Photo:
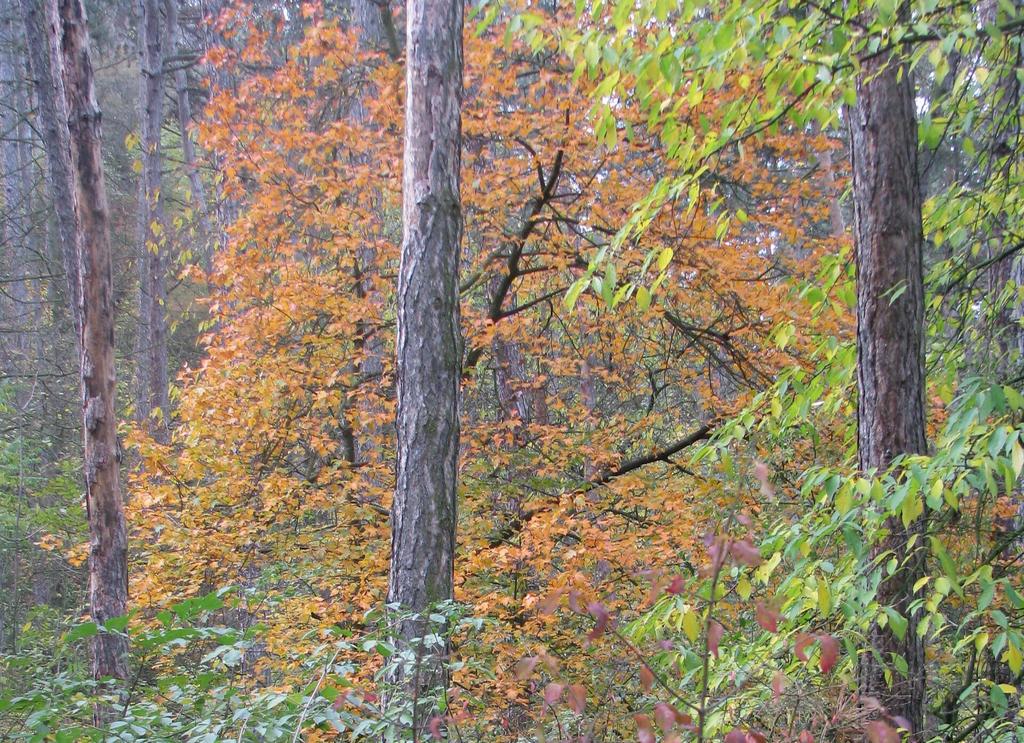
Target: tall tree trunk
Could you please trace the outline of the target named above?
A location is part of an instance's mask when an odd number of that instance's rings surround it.
[[[178,63],[173,74],[176,99],[176,108],[181,138],[183,159],[190,185],[191,200],[197,213],[201,230],[202,258],[206,271],[211,273],[213,247],[211,243],[213,232],[205,189],[197,163],[196,151],[190,130],[192,126],[192,110],[186,69]],[[166,0],[165,4],[168,33],[168,51],[182,56],[185,50],[181,48],[181,36],[178,18],[178,0]]]
[[[396,489],[392,509],[392,540],[388,600],[407,610],[420,613],[436,602],[452,599],[456,522],[456,485],[459,447],[459,403],[463,342],[460,331],[458,274],[462,225],[460,186],[463,0],[410,0],[407,13],[407,86],[403,188],[403,239],[399,276],[397,320],[398,447]],[[444,685],[443,649],[417,646],[418,667],[413,675],[396,679],[415,700]],[[423,635],[423,623],[408,620],[399,627],[400,642],[410,643]],[[413,730],[420,730],[424,720],[414,713]]]
[[[1021,141],[1021,86],[1017,73],[1024,62],[1024,51],[1019,44],[1006,43],[1005,50],[992,71],[998,74],[989,99],[982,107],[981,119],[984,123],[985,152],[978,169],[995,181],[1000,181],[1003,194],[1012,190],[1013,166],[1019,156]],[[993,335],[997,340],[997,370],[1004,379],[1015,378],[1024,355],[1024,304],[1019,297],[1010,301],[997,317]],[[1009,286],[1015,288],[1024,285],[1024,263],[1018,249],[996,262],[989,276],[990,290],[993,297],[998,297]],[[1006,233],[1009,214],[1003,213],[995,216],[991,223],[990,258],[996,258],[1013,247],[1013,241]],[[977,6],[980,25],[986,27],[995,26],[1004,21],[997,0],[987,0]],[[1022,8],[1020,0],[1009,7]]]
[[[163,27],[159,0],[139,0],[139,17],[138,40],[140,64],[140,141],[142,152],[142,167],[139,190],[140,239],[139,252],[139,329],[137,351],[139,397],[137,407],[139,419],[150,422],[155,435],[162,439],[167,430],[166,419],[168,412],[168,370],[166,304],[166,235],[163,206],[161,129],[164,115]],[[152,411],[159,409],[160,421],[149,421]]]
[[[2,296],[5,321],[4,354],[11,373],[20,376],[26,371],[26,357],[31,344],[29,338],[33,316],[29,302],[29,276],[36,271],[29,270],[33,259],[27,244],[31,231],[31,221],[28,206],[29,194],[24,172],[31,166],[25,148],[28,138],[24,116],[27,109],[24,95],[22,66],[18,45],[20,33],[15,31],[15,2],[4,0],[0,5],[0,114],[0,188],[4,207],[0,213],[0,249],[5,259],[3,267],[4,277],[9,279]]]
[[[861,471],[885,470],[896,456],[926,452],[921,198],[917,159],[917,133],[911,70],[890,53],[866,57],[857,84],[857,101],[850,114],[857,276],[858,453]],[[919,538],[911,548],[910,539],[923,531],[922,520],[907,528],[898,517],[888,521],[889,534],[879,550],[892,550],[900,568],[881,582],[877,598],[880,605],[892,607],[909,621],[902,640],[888,627],[872,626],[869,635],[871,648],[859,657],[858,678],[860,693],[878,698],[890,714],[902,716],[911,723],[915,739],[920,739],[924,718],[924,648],[917,632],[917,619],[909,613],[913,584],[923,573],[924,552]],[[901,656],[909,668],[905,676],[895,669],[893,654]],[[886,683],[887,668],[892,682]]]
[[[99,623],[125,614],[127,599],[127,538],[119,478],[118,442],[116,436],[113,281],[107,202],[101,153],[101,113],[96,103],[85,10],[81,0],[48,0],[49,24],[58,54],[50,62],[63,76],[68,115],[67,121],[78,209],[82,316],[81,367],[86,501],[90,538],[89,571],[89,600],[92,619]],[[120,634],[100,632],[93,639],[92,671],[94,678],[112,677],[122,679],[127,677],[127,639]]]
[[[369,49],[379,49],[384,48],[392,59],[397,59],[401,53],[400,40],[397,33],[391,8],[391,0],[356,0],[353,4],[353,22],[359,30],[361,45]]]
[[[20,0],[21,12],[25,30],[26,48],[37,101],[37,125],[46,155],[48,188],[56,217],[62,264],[65,274],[68,311],[73,324],[76,344],[80,343],[82,331],[80,267],[78,253],[78,221],[74,178],[68,129],[68,118],[63,79],[60,70],[52,61],[60,58],[59,38],[55,14],[44,18],[44,9],[51,7],[36,0]]]

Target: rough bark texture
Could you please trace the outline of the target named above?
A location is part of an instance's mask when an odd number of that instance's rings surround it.
[[[37,125],[46,155],[48,187],[55,211],[63,268],[65,273],[69,314],[74,325],[76,343],[80,342],[82,325],[81,310],[81,282],[77,243],[78,223],[75,187],[67,123],[68,119],[63,80],[59,68],[52,63],[60,54],[55,12],[43,13],[52,5],[34,0],[21,0],[20,4],[25,33],[26,47],[37,102]]]
[[[392,541],[388,600],[407,610],[420,612],[434,603],[452,598],[456,518],[456,483],[459,443],[459,392],[463,343],[460,332],[458,274],[462,224],[460,185],[463,8],[461,0],[411,0],[407,13],[407,88],[403,194],[403,240],[399,275],[397,355],[398,401],[397,428],[398,457],[396,489],[392,510]],[[438,651],[433,658],[424,658],[414,678],[399,679],[415,698],[444,682]],[[405,621],[399,629],[402,640],[409,641],[423,632],[418,623]]]
[[[58,39],[60,56],[53,60],[63,74],[80,227],[78,244],[80,249],[83,326],[81,348],[82,399],[86,501],[90,538],[89,571],[90,612],[93,620],[100,623],[125,614],[127,597],[126,530],[119,478],[119,463],[115,413],[114,312],[108,211],[101,154],[101,114],[96,102],[85,12],[81,0],[48,0],[48,8],[56,20],[51,26]],[[127,677],[127,640],[114,633],[98,633],[93,640],[93,677]]]
[[[158,0],[140,0],[138,5],[139,15],[138,41],[140,61],[140,142],[142,153],[142,168],[139,185],[140,219],[139,250],[139,323],[137,348],[138,390],[137,412],[140,420],[147,421],[155,408],[160,410],[164,422],[168,413],[168,369],[166,303],[166,237],[162,193],[162,163],[161,130],[164,115],[163,24]],[[153,422],[153,432],[160,439],[166,432],[166,424]]]
[[[353,21],[360,33],[360,43],[368,49],[385,49],[392,59],[397,59],[401,52],[400,44],[391,8],[391,0],[356,0],[353,4]]]
[[[857,101],[850,113],[857,275],[858,462],[862,470],[884,469],[899,455],[926,452],[925,417],[921,194],[917,163],[917,133],[910,71],[885,54],[865,59],[857,85]],[[888,537],[880,550],[893,550],[901,568],[881,583],[877,597],[880,605],[892,607],[909,620],[903,641],[887,628],[873,627],[868,635],[873,650],[860,655],[858,674],[860,693],[878,698],[891,714],[903,716],[912,724],[916,739],[923,727],[925,667],[923,646],[917,634],[917,621],[907,610],[915,580],[922,574],[924,554],[919,541],[913,550],[908,549],[908,539],[924,525],[919,522],[906,529],[899,519],[890,520]],[[906,677],[899,673],[892,662],[894,653],[903,657],[910,669]],[[892,686],[886,682],[885,669],[891,669]]]

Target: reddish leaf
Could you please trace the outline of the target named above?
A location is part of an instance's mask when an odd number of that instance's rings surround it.
[[[579,602],[580,596],[578,592],[574,589],[570,589],[568,596],[568,605],[571,611],[578,614],[582,614],[583,611]]]
[[[553,706],[560,700],[563,692],[563,685],[552,682],[547,684],[544,690],[543,695],[545,701],[548,705]]]
[[[589,634],[588,632],[588,638],[592,640],[601,636],[607,628],[609,621],[609,614],[607,609],[601,602],[592,602],[586,607],[595,620],[595,625]]]
[[[537,656],[529,656],[523,658],[515,664],[514,673],[517,679],[522,680],[528,679],[532,674],[539,660]]]
[[[745,733],[738,728],[734,728],[731,732],[726,735],[724,739],[724,743],[747,743],[747,737]]]
[[[806,649],[812,645],[814,641],[814,637],[805,633],[798,633],[796,637],[794,652],[798,659],[803,662],[807,661],[809,657],[806,652]]]
[[[781,671],[777,671],[774,676],[771,685],[774,700],[777,701],[780,699],[785,687],[786,681],[785,677]]]
[[[638,730],[638,739],[640,743],[655,743],[655,735],[649,717],[645,714],[636,714],[634,717]]]
[[[656,720],[663,733],[668,734],[676,722],[682,717],[680,713],[670,705],[663,702],[660,702],[655,705],[654,714]]]
[[[865,727],[865,731],[869,741],[872,743],[900,743],[900,736],[897,731],[882,720],[875,720],[868,723]]]
[[[800,733],[798,740],[799,743],[814,743],[814,738],[813,734],[806,730],[805,730]]]
[[[564,589],[558,589],[551,592],[538,603],[538,610],[540,614],[546,615],[554,613],[557,609],[562,597],[564,593]]]
[[[760,486],[762,494],[769,498],[774,497],[775,491],[770,481],[770,471],[768,467],[764,462],[759,461],[754,464],[754,476]]]
[[[747,736],[747,743],[768,743],[767,736],[763,733],[759,731],[748,731]]]
[[[640,668],[639,677],[641,685],[645,692],[650,692],[654,682],[654,676],[650,669],[645,665]]]
[[[429,724],[429,730],[431,737],[437,740],[441,740],[442,738],[441,728],[442,722],[442,718],[438,716],[431,717]]]
[[[820,665],[820,669],[823,674],[827,674],[835,665],[838,659],[839,653],[839,643],[832,635],[822,634],[818,636],[821,648]]]
[[[758,601],[755,610],[756,622],[765,630],[772,633],[777,632],[778,626],[778,622],[781,617],[780,613],[775,609],[769,606],[762,601]]]
[[[707,640],[707,644],[709,651],[713,654],[715,658],[719,658],[719,645],[724,633],[724,627],[718,622],[713,620],[708,627]]]
[[[711,558],[711,564],[710,569],[712,572],[718,569],[723,564],[729,549],[729,543],[721,537],[711,537],[710,535],[704,539],[708,545],[708,551]]]
[[[655,604],[662,594],[665,588],[666,588],[667,580],[660,576],[656,576],[652,581],[650,589],[645,599],[645,606],[649,607]]]
[[[666,592],[672,595],[679,595],[685,590],[685,582],[682,576],[677,575],[672,577],[671,581],[666,589]]]
[[[752,567],[760,565],[762,561],[759,549],[752,544],[749,539],[743,539],[733,543],[730,547],[731,555],[740,563]]]
[[[566,701],[570,708],[578,714],[582,714],[586,706],[586,690],[584,686],[577,684],[568,686]]]
[[[558,673],[559,665],[557,658],[545,652],[540,657],[548,671],[553,675]]]

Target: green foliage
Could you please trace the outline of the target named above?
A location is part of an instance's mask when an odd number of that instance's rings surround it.
[[[78,624],[64,634],[56,650],[0,656],[0,671],[4,678],[28,679],[27,688],[0,687],[0,738],[6,741],[183,741],[205,743],[224,740],[263,741],[296,740],[299,731],[321,730],[355,740],[401,740],[396,731],[407,730],[414,710],[455,725],[445,688],[413,701],[389,684],[399,666],[406,675],[415,673],[418,649],[439,643],[470,642],[483,623],[465,616],[461,606],[451,601],[433,608],[426,614],[424,636],[399,650],[391,628],[415,617],[392,610],[371,612],[365,619],[369,631],[359,636],[339,627],[323,636],[313,652],[287,659],[296,668],[295,680],[280,678],[256,687],[242,672],[258,654],[263,629],[257,624],[245,630],[212,623],[218,612],[232,607],[231,591],[226,589],[179,603],[146,624],[124,616],[101,627],[91,622]],[[89,679],[83,644],[99,632],[129,632],[133,654],[133,677],[124,684]],[[116,719],[103,730],[92,726],[93,710],[98,703],[116,710]],[[449,664],[448,673],[463,670],[467,661],[455,660]],[[367,680],[366,669],[373,669],[368,689],[360,685]],[[381,703],[381,692],[392,699],[386,707]]]
[[[930,647],[928,704],[938,723],[931,740],[954,740],[976,729],[994,737],[1024,734],[1024,726],[1015,715],[1024,664],[1024,587],[1012,565],[1024,535],[1014,503],[1024,463],[1024,396],[1018,387],[975,377],[962,380],[943,406],[930,456],[903,457],[887,472],[857,473],[851,418],[855,363],[854,346],[829,338],[819,344],[813,369],[792,369],[719,430],[715,438],[694,455],[693,462],[720,481],[733,510],[713,530],[707,559],[683,592],[668,592],[626,629],[628,637],[642,647],[652,647],[651,666],[671,681],[672,703],[696,711],[705,705],[704,734],[723,735],[736,726],[757,730],[767,715],[787,714],[790,730],[811,729],[826,716],[831,735],[861,734],[864,721],[847,703],[856,688],[856,656],[870,651],[866,632],[874,623],[901,637],[913,628]],[[916,583],[907,617],[876,599],[880,581],[900,568],[884,541],[892,523],[912,524],[925,514],[925,528],[911,539],[925,555],[926,572]],[[714,571],[716,550],[723,539],[736,543],[737,515],[759,518],[759,557],[726,563],[720,575]],[[826,260],[819,280],[832,275],[835,295],[843,295],[851,277],[835,273],[837,262]],[[712,616],[725,627],[714,653],[709,653],[706,621]],[[906,660],[897,656],[885,659],[890,674],[906,673]],[[825,646],[834,639],[841,654],[823,664]],[[942,338],[933,335],[933,362],[943,350]],[[829,311],[829,303],[822,297],[817,311]],[[664,690],[654,689],[653,699],[664,698]]]

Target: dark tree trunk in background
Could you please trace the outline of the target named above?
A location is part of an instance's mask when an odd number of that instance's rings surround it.
[[[198,168],[196,149],[190,131],[193,123],[192,116],[191,96],[189,92],[187,70],[179,62],[175,68],[173,75],[176,100],[176,108],[181,138],[182,154],[190,185],[190,200],[198,214],[201,231],[200,240],[201,259],[206,271],[212,272],[213,246],[212,242],[213,232],[205,188]],[[166,0],[165,4],[168,45],[168,51],[173,54],[184,55],[187,51],[181,42],[178,14],[178,0]]]
[[[858,449],[860,470],[885,470],[896,456],[926,453],[925,414],[921,195],[917,163],[917,133],[911,72],[892,55],[882,54],[865,59],[857,85],[857,102],[850,112],[857,278]],[[859,657],[858,678],[860,693],[878,698],[890,714],[907,718],[917,738],[922,732],[924,713],[924,648],[917,632],[917,621],[908,611],[914,583],[923,573],[924,553],[920,538],[912,549],[907,546],[912,535],[922,533],[922,521],[905,528],[898,517],[888,521],[889,535],[879,549],[892,550],[901,567],[882,581],[877,597],[880,605],[894,608],[909,621],[902,641],[889,628],[871,627],[869,638],[872,648]],[[892,654],[902,656],[910,669],[906,677],[896,670]],[[892,686],[886,682],[885,668],[891,669]]]
[[[67,122],[68,118],[63,79],[59,68],[52,61],[60,59],[59,36],[54,25],[56,18],[55,13],[43,13],[51,5],[34,0],[21,0],[20,4],[25,33],[26,47],[37,102],[37,124],[47,161],[47,183],[55,214],[63,268],[65,272],[68,310],[73,324],[76,344],[81,341],[81,284],[77,237],[78,225],[74,178]]]
[[[463,343],[460,330],[458,274],[462,225],[460,182],[463,0],[410,0],[407,11],[407,87],[403,192],[403,240],[399,275],[397,315],[398,453],[396,489],[392,510],[392,540],[388,600],[416,613],[435,603],[452,598],[456,521],[456,485],[459,447],[459,404]],[[422,659],[415,675],[397,679],[414,698],[445,684],[440,647]],[[422,635],[422,624],[405,621],[399,629],[400,641],[408,642]],[[417,718],[413,724],[417,730],[425,721]]]
[[[138,0],[139,17],[138,40],[140,63],[140,144],[142,152],[142,167],[139,189],[140,210],[139,279],[139,319],[137,351],[138,389],[137,413],[140,421],[148,421],[156,438],[163,439],[167,429],[166,420],[168,413],[168,369],[166,303],[167,237],[163,211],[161,129],[164,115],[163,24],[159,0]],[[152,412],[159,409],[160,421],[149,421]]]
[[[392,59],[397,59],[401,52],[400,42],[395,25],[391,0],[356,0],[353,4],[353,22],[359,30],[361,44],[370,49],[385,50]]]
[[[84,460],[87,514],[90,537],[89,570],[89,596],[91,619],[98,623],[126,614],[127,595],[126,530],[119,478],[119,460],[116,433],[114,342],[115,324],[107,201],[101,152],[101,114],[96,102],[85,12],[81,0],[47,0],[54,19],[51,34],[55,34],[60,53],[52,62],[58,70],[62,67],[78,210],[83,322],[81,352],[82,405],[84,438]],[[102,632],[93,637],[93,678],[111,677],[123,679],[127,676],[127,639],[120,634]]]
[[[27,110],[23,85],[23,71],[18,47],[21,34],[20,24],[15,24],[17,3],[5,0],[0,5],[0,191],[2,195],[2,210],[0,214],[0,250],[4,260],[0,266],[7,281],[0,298],[3,304],[4,330],[2,341],[3,361],[12,374],[24,375],[31,331],[34,319],[29,299],[29,277],[37,271],[31,268],[33,257],[27,242],[32,234],[30,209],[28,204],[31,184],[24,174],[32,166],[27,148],[29,137],[24,114]]]

